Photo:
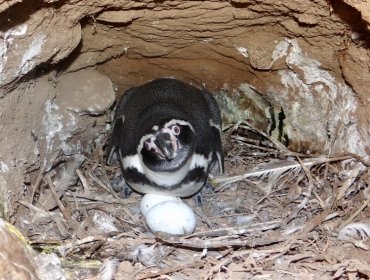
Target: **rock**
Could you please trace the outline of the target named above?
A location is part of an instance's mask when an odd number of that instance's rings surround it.
[[[0,12],[7,10],[8,8],[15,4],[19,2],[22,2],[22,0],[0,0]]]
[[[15,280],[20,279],[29,280],[40,279],[37,275],[34,260],[34,253],[27,243],[23,235],[13,226],[0,218],[0,236],[1,234],[0,243],[0,252],[1,256],[0,261],[0,280]]]
[[[72,73],[68,73],[59,77],[56,88],[57,90],[56,103],[65,108],[79,114],[84,114],[97,115],[104,114],[106,110],[111,107],[115,100],[115,94],[111,80],[107,76],[103,75],[92,69],[85,69]]]
[[[346,0],[342,0],[346,3],[354,8],[358,11],[360,12],[362,19],[367,23],[367,27],[370,31],[370,12],[369,5],[368,1],[347,0]]]
[[[54,253],[49,254],[43,253],[41,253],[36,256],[35,261],[37,263],[37,267],[38,273],[40,277],[39,279],[42,280],[48,280],[53,279],[66,280],[65,272],[63,271],[61,263],[62,263],[60,258]]]
[[[105,11],[100,14],[99,15],[96,19],[99,21],[109,23],[129,23],[136,19],[142,17],[145,13],[144,9],[143,11],[137,10],[132,10],[130,11]]]
[[[54,10],[45,8],[35,11],[31,14],[26,22],[13,26],[9,27],[0,40],[0,87],[7,85],[12,84],[31,71],[37,66],[44,62],[55,63],[64,58],[72,52],[81,40],[81,28],[80,24],[69,21],[61,17],[54,17]],[[5,26],[9,26],[10,20]]]

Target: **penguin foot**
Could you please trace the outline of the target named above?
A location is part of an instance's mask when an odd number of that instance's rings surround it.
[[[127,184],[122,176],[123,175],[121,175],[112,179],[110,183],[111,183],[112,189],[117,193],[119,193],[119,196],[122,198],[129,198],[130,196],[133,192],[132,190]]]
[[[212,184],[207,181],[205,185],[204,186],[201,191],[206,194],[214,194],[214,188]]]
[[[201,191],[199,192],[193,196],[193,200],[194,200],[196,205],[201,208],[203,209],[204,201],[205,203],[204,198],[202,193]]]
[[[203,209],[206,201],[205,196],[206,195],[214,193],[213,186],[208,182],[207,182],[202,189],[198,193],[193,196],[193,198],[197,206]]]
[[[126,199],[130,197],[133,192],[133,191],[126,183],[123,189],[120,193],[119,196]]]

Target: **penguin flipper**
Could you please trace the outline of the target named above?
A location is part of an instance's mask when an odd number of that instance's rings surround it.
[[[210,168],[209,171],[212,175],[222,175],[224,171],[224,156],[222,146],[221,134],[217,127],[211,127],[214,142],[213,145],[213,150],[209,163]]]
[[[221,126],[222,122],[220,111],[217,103],[215,99],[212,94],[205,90],[203,90],[204,96],[205,97],[210,110],[211,116],[210,116],[213,123],[213,124],[221,130]]]
[[[119,118],[115,119],[113,126],[112,132],[112,136],[109,144],[108,151],[107,165],[113,165],[119,158],[120,160],[120,151],[119,146],[121,139],[121,134],[123,130],[124,115],[121,115]]]
[[[137,91],[136,86],[126,91],[117,104],[115,110],[113,125],[110,142],[108,149],[107,165],[113,165],[116,161],[121,159],[121,154],[120,145],[124,140],[122,139],[123,135],[122,136],[123,130],[123,126],[125,119],[124,113],[127,108],[127,103],[131,96]]]
[[[137,89],[136,87],[130,89],[125,92],[120,100],[117,105],[115,111],[115,120],[113,121],[117,121],[116,120],[124,115],[124,112],[126,108],[126,104],[127,102]]]
[[[210,164],[209,171],[210,174],[217,176],[222,175],[224,171],[223,155],[218,152],[219,151],[215,151],[213,152],[212,152]]]

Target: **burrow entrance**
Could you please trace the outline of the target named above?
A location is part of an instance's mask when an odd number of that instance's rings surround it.
[[[270,2],[222,1],[94,3],[90,1],[69,3],[57,2],[9,4],[9,8],[2,8],[1,73],[0,180],[2,191],[3,218],[17,226],[30,242],[38,258],[31,260],[29,271],[33,272],[32,262],[36,261],[45,280],[64,274],[71,279],[94,279],[102,266],[115,272],[115,279],[166,279],[198,279],[272,277],[310,277],[345,278],[354,275],[358,278],[369,276],[366,240],[369,236],[368,211],[368,128],[369,34],[366,20],[367,10],[341,2],[313,1],[286,4]],[[223,141],[226,159],[226,174],[243,176],[214,179],[214,190],[205,193],[205,205],[201,209],[190,199],[186,201],[197,213],[198,225],[195,233],[187,237],[171,237],[151,234],[137,208],[141,197],[138,193],[124,200],[110,188],[111,181],[119,172],[118,166],[105,166],[106,141],[109,137],[115,101],[129,88],[159,77],[176,78],[213,93],[222,111],[224,124]]]

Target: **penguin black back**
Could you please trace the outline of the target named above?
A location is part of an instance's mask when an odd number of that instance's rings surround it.
[[[123,154],[127,155],[136,153],[137,146],[141,136],[139,132],[150,130],[153,126],[159,123],[161,119],[165,120],[172,117],[186,120],[190,122],[197,133],[197,151],[208,155],[209,151],[209,144],[207,140],[212,136],[210,135],[209,122],[211,119],[216,123],[221,124],[221,119],[217,104],[211,94],[204,90],[201,90],[180,81],[173,79],[158,79],[141,86],[133,88],[126,92],[120,102],[118,103],[115,115],[115,121],[124,115],[123,131],[125,131],[124,139],[125,146],[121,148]]]

